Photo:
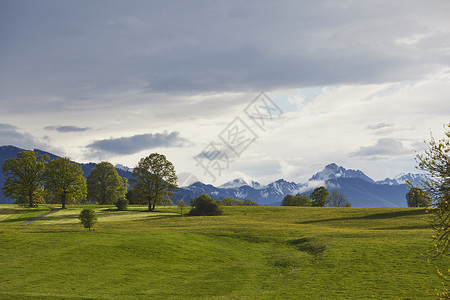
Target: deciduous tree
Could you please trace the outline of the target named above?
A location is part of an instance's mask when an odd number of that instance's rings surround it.
[[[408,207],[428,207],[432,204],[432,199],[421,189],[417,187],[410,187],[410,190],[407,192],[406,197]]]
[[[92,208],[89,207],[82,210],[78,217],[79,218],[81,223],[84,227],[85,228],[89,228],[89,231],[94,226],[97,221],[97,216],[95,212]]]
[[[324,186],[316,188],[310,195],[310,199],[312,200],[312,206],[324,207],[325,206],[330,202],[329,193],[328,191]]]
[[[306,195],[303,195],[299,193],[298,192],[295,196],[290,194],[286,195],[282,201],[282,206],[311,206],[311,202],[310,198]]]
[[[329,206],[332,207],[349,207],[349,203],[343,194],[339,192],[336,190],[332,190],[331,194],[330,195],[330,201]],[[351,207],[351,204],[350,205]]]
[[[127,179],[120,177],[112,164],[108,162],[102,162],[96,165],[87,179],[87,198],[90,203],[95,203],[103,205],[116,203],[118,199],[122,199],[126,197],[127,189],[128,186]]]
[[[83,171],[81,167],[75,163],[72,163],[69,158],[56,158],[48,162],[43,175],[46,190],[61,200],[62,208],[66,209],[66,201],[70,198],[79,200],[75,202],[84,202],[87,191],[85,178],[83,176]]]
[[[173,191],[177,189],[177,178],[173,164],[167,160],[165,156],[154,152],[147,157],[141,159],[133,171],[132,184],[134,183],[133,194],[143,194],[148,205],[149,211],[153,211],[157,203],[169,200],[170,196],[173,196]]]
[[[181,217],[183,214],[184,207],[185,208],[188,206],[183,200],[179,200],[177,206],[180,211]]]
[[[189,213],[189,215],[198,216],[211,216],[218,215],[222,214],[222,209],[219,201],[216,201],[208,195],[206,194],[202,194],[196,198],[195,198],[190,201],[192,208]]]
[[[439,140],[435,140],[432,135],[430,142],[426,143],[427,149],[424,154],[417,155],[418,168],[428,172],[430,180],[423,182],[423,189],[431,198],[435,209],[432,210],[433,214],[431,225],[435,233],[434,253],[438,256],[448,254],[450,245],[450,123],[444,126],[445,136]]]
[[[36,195],[42,190],[43,180],[43,174],[46,162],[49,158],[48,155],[39,155],[35,152],[31,151],[24,151],[19,153],[18,153],[16,158],[10,158],[6,160],[2,167],[5,179],[3,190],[4,195],[19,202],[20,200],[26,199],[30,207],[34,206],[34,200]]]

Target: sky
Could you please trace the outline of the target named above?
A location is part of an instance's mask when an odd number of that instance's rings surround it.
[[[415,156],[424,150],[424,140],[444,135],[443,125],[450,122],[450,1],[201,1],[1,0],[0,5],[0,144],[47,151],[81,162],[109,162],[134,168],[140,159],[154,152],[164,154],[183,179],[188,174],[203,182],[218,185],[238,177],[266,184],[282,178],[289,181],[303,182],[332,162],[349,169],[358,169],[377,181],[404,172],[417,172]]]

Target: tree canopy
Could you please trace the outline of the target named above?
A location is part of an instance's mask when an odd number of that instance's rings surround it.
[[[173,191],[177,189],[177,178],[174,166],[163,154],[153,153],[139,161],[137,166],[134,168],[131,183],[134,184],[133,191],[133,195],[142,195],[145,199],[148,205],[149,211],[153,211],[158,202],[163,202],[173,196]]]
[[[310,198],[306,195],[303,195],[299,193],[298,192],[295,196],[290,194],[286,195],[283,199],[281,205],[284,206],[311,206],[311,202]]]
[[[87,191],[86,186],[86,181],[83,175],[83,171],[80,166],[75,163],[72,163],[69,158],[56,158],[48,162],[43,173],[43,177],[45,184],[45,189],[61,200],[62,208],[66,209],[66,202],[69,198],[74,199],[77,203],[85,201]]]
[[[96,165],[87,179],[87,198],[90,203],[96,203],[102,205],[116,203],[118,199],[124,199],[126,195],[128,186],[127,179],[119,176],[114,166],[108,162],[102,162]]]
[[[432,199],[421,189],[417,187],[410,187],[410,189],[406,194],[406,198],[408,207],[429,207],[432,203]]]
[[[219,215],[223,212],[219,201],[216,201],[208,195],[206,194],[201,194],[201,195],[195,198],[191,199],[190,203],[191,203],[192,208],[189,213],[189,215],[196,216],[210,216]]]
[[[318,187],[310,194],[310,198],[312,201],[312,206],[324,207],[325,206],[330,202],[329,194],[328,190],[325,187],[321,186],[323,187]]]
[[[230,197],[226,197],[221,200],[219,200],[221,205],[226,206],[257,206],[258,204],[259,203],[255,202],[248,198],[246,198],[243,200],[233,199],[235,198]]]
[[[78,218],[83,226],[85,227],[83,228],[89,228],[89,231],[94,226],[98,219],[97,220],[97,216],[95,212],[92,208],[88,207],[88,208],[83,209],[79,215]]]
[[[43,174],[46,160],[49,159],[48,155],[39,155],[35,152],[31,151],[24,151],[19,153],[18,153],[16,158],[10,158],[6,160],[2,167],[5,179],[5,183],[3,189],[4,195],[19,202],[26,200],[30,207],[34,206],[34,200],[37,194],[42,191],[43,185]]]

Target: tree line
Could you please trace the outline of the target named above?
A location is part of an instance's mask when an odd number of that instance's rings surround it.
[[[284,197],[281,204],[283,206],[304,206],[323,207],[327,206],[334,207],[351,207],[351,203],[347,201],[347,200],[343,194],[335,190],[331,190],[331,195],[325,187],[321,186],[314,189],[314,191],[309,195],[297,193],[296,195],[289,194]]]
[[[102,162],[97,164],[87,178],[84,178],[82,168],[68,158],[56,158],[51,161],[48,155],[40,155],[33,151],[23,151],[14,158],[7,159],[2,167],[5,179],[3,190],[4,195],[14,200],[19,204],[25,204],[32,207],[39,203],[61,203],[64,210],[67,203],[76,204],[94,203],[102,205],[109,204],[115,204],[119,207],[126,207],[127,201],[127,194],[129,185],[127,179],[118,175],[117,171],[110,162]],[[131,181],[132,186],[130,194],[136,203],[147,203],[149,211],[153,211],[158,204],[170,201],[170,197],[177,188],[177,178],[173,164],[162,154],[154,153],[141,159],[133,171]]]

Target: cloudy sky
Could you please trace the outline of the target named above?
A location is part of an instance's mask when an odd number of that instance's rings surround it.
[[[268,183],[280,178],[301,183],[331,162],[353,169],[359,169],[376,180],[415,170],[415,153],[423,150],[423,140],[430,138],[430,130],[437,138],[443,134],[443,124],[450,122],[450,1],[124,1],[2,0],[0,4],[0,145],[12,145],[29,149],[39,148],[80,162],[103,161],[134,167],[140,158],[155,152],[165,154],[179,173],[191,173],[204,182],[219,184],[237,177]]]

